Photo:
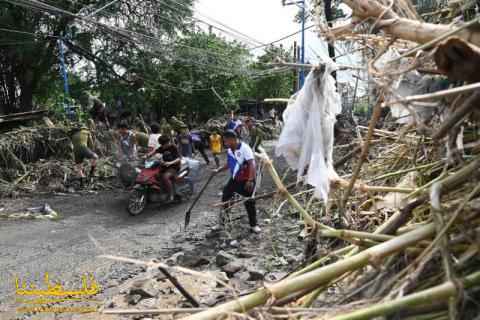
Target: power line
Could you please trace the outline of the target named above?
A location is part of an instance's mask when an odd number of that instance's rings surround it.
[[[227,29],[231,30],[230,35],[232,31],[234,33],[235,33],[241,36],[245,39],[249,40],[248,42],[252,43],[253,44],[263,44],[262,42],[257,40],[250,36],[232,27],[228,26],[228,25],[201,12],[197,9],[196,12],[200,15]],[[208,25],[212,25],[215,28],[226,33],[230,33],[229,32],[223,29],[219,28],[203,20],[196,18],[195,19]],[[189,7],[184,4],[175,0],[167,0],[184,7]]]
[[[236,33],[217,26],[209,22],[193,16],[190,18],[195,22],[197,22],[202,23],[222,32],[229,35],[240,42],[256,45],[259,43],[255,42],[248,38],[243,36],[238,36],[240,35]],[[162,4],[166,5],[167,7],[180,13],[184,13],[184,11],[177,6],[177,7],[172,6],[168,3],[164,1],[160,0],[159,2]],[[189,11],[189,7],[179,2],[175,2],[178,4],[188,9]],[[198,10],[197,13],[199,13]]]
[[[302,32],[302,29],[300,29],[300,30],[276,40],[273,41],[263,45],[247,49],[250,51],[258,49],[264,47],[266,47],[273,44],[284,40],[294,36]],[[316,25],[311,25],[307,27],[305,27],[305,30],[307,30],[312,28]]]
[[[70,16],[84,22],[90,23],[98,26],[106,31],[110,32],[119,37],[125,40],[133,43],[137,43],[141,38],[150,40],[156,42],[161,42],[161,40],[152,36],[135,31],[133,31],[116,27],[112,27],[105,24],[89,18],[75,14],[66,10],[59,8],[34,0],[4,0],[13,4],[33,9],[46,11]],[[201,48],[193,47],[183,44],[175,43],[176,46],[185,47],[204,52],[208,54],[227,57],[230,55],[223,54],[205,49]],[[172,45],[172,43],[162,43],[166,46]],[[149,44],[143,41],[143,45]],[[132,37],[137,37],[137,41]],[[174,23],[178,23],[176,20]]]
[[[144,39],[149,39],[153,41],[158,41],[159,39],[148,35],[133,31],[109,26],[103,23],[91,19],[87,17],[80,16],[63,9],[59,8],[34,0],[18,0],[14,2],[11,0],[5,0],[15,5],[19,5],[28,8],[60,14],[67,15],[85,22],[99,26],[107,31],[111,32],[115,35],[133,43],[138,43],[139,40]],[[231,75],[255,76],[256,75],[238,69],[239,73],[232,73],[232,71],[219,66],[207,65],[203,64],[204,67],[219,70]],[[175,45],[188,48],[195,50],[200,50],[213,55],[222,56],[230,58],[232,56],[210,51],[206,49],[194,47],[176,43]],[[18,30],[0,29],[1,30],[23,34],[28,34],[37,37],[46,37],[59,38],[58,36],[42,35]],[[193,65],[203,65],[198,61],[189,61],[184,59],[176,58],[177,60],[191,63]],[[147,43],[143,41],[142,45],[149,45],[152,43]],[[137,36],[137,39],[133,38]],[[260,74],[256,76],[262,76]],[[234,63],[239,61],[235,61]]]
[[[32,35],[36,37],[41,36],[42,36],[46,38],[54,38],[58,39],[58,37],[57,36],[47,35],[41,35],[34,33],[18,30],[8,29],[4,28],[0,28],[0,31],[4,31],[6,32],[22,34],[27,35]]]
[[[149,35],[126,29],[116,27],[112,27],[84,16],[80,16],[69,11],[46,4],[36,0],[18,0],[14,2],[13,0],[6,0],[7,2],[29,8],[39,10],[47,11],[70,16],[84,22],[90,23],[100,27],[127,41],[138,44],[138,42],[141,38],[148,39],[155,42],[160,42],[159,39]],[[189,46],[184,44],[174,43],[163,43],[163,45],[168,46],[174,45],[191,49],[203,52],[213,55],[227,57],[231,55],[215,52],[207,49]],[[189,8],[186,5],[174,0],[169,0],[187,8]],[[179,21],[174,21],[170,19],[164,18],[176,24]],[[143,40],[142,45],[150,45],[150,43],[146,43]],[[136,41],[133,37],[137,37]]]
[[[111,6],[117,2],[121,0],[114,0],[104,6],[87,15],[86,17],[90,18],[94,16],[103,10]]]

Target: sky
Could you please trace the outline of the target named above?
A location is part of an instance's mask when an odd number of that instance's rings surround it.
[[[294,18],[299,9],[293,5],[284,7],[281,0],[198,0],[195,7],[198,12],[195,16],[201,19],[205,18],[204,14],[221,22],[243,33],[260,42],[265,43],[273,41],[300,30],[301,24],[294,22]],[[287,47],[292,47],[295,40],[300,44],[300,34],[280,42]],[[313,38],[313,34],[307,31],[307,44],[310,37]],[[227,39],[230,36],[226,35]]]
[[[195,16],[200,19],[212,22],[211,18],[217,20],[212,23],[222,28],[225,28],[217,23],[219,22],[240,32],[259,42],[268,43],[298,31],[301,29],[301,24],[295,22],[294,19],[299,9],[296,5],[282,6],[282,0],[197,0],[195,7],[196,12]],[[306,62],[315,63],[319,61],[317,54],[328,55],[326,43],[319,38],[314,28],[306,31],[306,53]],[[294,41],[301,44],[301,34],[299,34],[280,42],[285,48],[292,48]],[[352,80],[349,74],[341,74],[339,79],[345,81]],[[350,64],[354,64],[351,58],[347,57],[342,59],[341,63]],[[213,31],[219,33],[231,41],[233,37],[220,31]],[[260,50],[255,50],[251,53],[258,55],[262,53]],[[258,44],[247,43],[248,47],[253,47]],[[314,22],[307,22],[307,26]]]

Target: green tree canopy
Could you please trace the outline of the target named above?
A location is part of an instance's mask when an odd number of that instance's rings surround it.
[[[0,65],[2,72],[0,79],[0,112],[8,113],[17,110],[27,111],[32,108],[36,98],[40,99],[48,94],[52,80],[58,78],[59,69],[58,60],[58,39],[64,39],[67,47],[67,63],[71,68],[85,60],[91,61],[97,79],[101,82],[120,77],[125,81],[131,81],[124,65],[126,54],[140,54],[145,48],[154,44],[160,50],[165,50],[172,38],[187,27],[186,19],[192,15],[191,8],[193,0],[175,0],[176,5],[169,0],[158,1],[154,0],[120,0],[100,11],[104,6],[112,2],[111,0],[51,0],[46,3],[28,0],[2,0],[0,5]]]

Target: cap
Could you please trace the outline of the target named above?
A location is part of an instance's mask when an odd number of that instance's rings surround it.
[[[234,130],[226,130],[223,135],[226,138],[238,138],[238,136]]]

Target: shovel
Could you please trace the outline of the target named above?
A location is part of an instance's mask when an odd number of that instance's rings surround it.
[[[213,172],[210,176],[205,184],[202,188],[197,196],[193,201],[188,210],[186,211],[185,216],[185,227],[184,225],[185,230],[186,230],[190,222],[191,212],[193,208],[196,204],[202,195],[213,178],[216,174],[216,172]]]

